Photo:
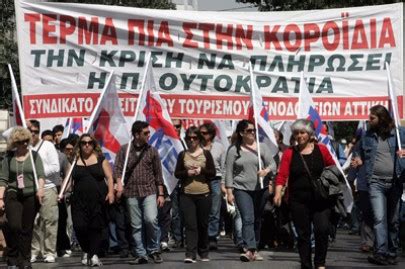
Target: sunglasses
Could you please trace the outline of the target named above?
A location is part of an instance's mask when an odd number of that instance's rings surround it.
[[[39,134],[40,131],[39,130],[35,130],[29,129],[32,134]]]
[[[14,142],[18,145],[28,144],[29,142],[28,138],[27,140],[25,140]]]
[[[175,125],[173,126],[177,129],[181,129],[182,125],[180,123],[179,125]]]
[[[247,129],[243,132],[251,134],[256,132],[256,129]]]
[[[93,141],[92,140],[90,141],[80,141],[80,145],[84,146],[87,145],[93,145]]]
[[[197,136],[188,136],[184,139],[191,141],[199,140]]]
[[[144,134],[142,135],[148,136],[146,135],[150,135],[150,131],[146,131],[142,133]]]
[[[199,132],[203,135],[206,135],[210,133],[206,131],[201,131]]]

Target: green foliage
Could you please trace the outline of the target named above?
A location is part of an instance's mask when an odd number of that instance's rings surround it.
[[[57,0],[53,2],[66,2],[73,3],[94,4],[112,5],[121,6],[125,6],[142,8],[161,9],[175,9],[175,4],[171,3],[171,1],[167,0],[106,0],[102,1],[98,0]]]
[[[249,3],[253,4],[259,8],[259,11],[286,11],[299,10],[320,9],[335,8],[352,7],[359,6],[376,5],[387,4],[401,2],[403,1],[399,0],[342,0],[338,1],[326,0],[236,0],[236,2],[245,3]]]
[[[0,24],[0,109],[7,109],[11,102],[11,84],[7,64],[10,63],[15,71],[18,70],[18,66],[17,45],[15,38],[15,20],[14,5],[14,1],[10,0],[2,0],[0,7],[1,11]]]

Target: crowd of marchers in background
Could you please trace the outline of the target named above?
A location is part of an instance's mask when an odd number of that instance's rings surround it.
[[[71,255],[73,251],[80,251],[82,266],[101,266],[103,256],[114,254],[124,258],[133,257],[129,264],[163,263],[162,252],[169,254],[171,249],[185,249],[184,263],[210,262],[210,252],[221,249],[221,236],[231,236],[242,262],[264,261],[260,249],[296,249],[300,258],[301,268],[326,268],[328,248],[335,242],[337,228],[345,228],[350,234],[362,236],[359,251],[370,253],[368,262],[379,265],[394,265],[400,252],[400,215],[405,174],[405,153],[398,141],[405,143],[405,128],[396,128],[387,109],[378,105],[370,109],[367,131],[358,132],[341,143],[330,137],[334,154],[325,145],[317,142],[313,123],[305,119],[297,119],[291,126],[290,145],[284,144],[283,132],[275,131],[279,151],[274,155],[267,144],[257,142],[255,124],[247,120],[239,121],[231,137],[229,148],[215,140],[217,127],[210,122],[183,130],[183,120],[175,119],[172,123],[183,143],[184,151],[179,153],[174,173],[179,182],[170,194],[165,186],[158,149],[148,144],[151,133],[147,122],[135,121],[131,128],[132,140],[120,149],[112,166],[102,153],[99,143],[92,134],[72,135],[61,140],[64,129],[60,124],[49,130],[41,130],[40,121],[30,120],[27,128],[15,127],[7,134],[8,150],[3,159],[0,174],[0,200],[1,228],[5,243],[3,256],[9,268],[32,268],[32,263],[52,263]],[[351,186],[354,202],[351,212],[341,207],[342,191],[345,181],[340,171],[344,172]],[[318,182],[337,182],[335,190],[330,187],[326,197],[320,191]],[[64,179],[73,166],[71,177],[62,199],[58,196]]]

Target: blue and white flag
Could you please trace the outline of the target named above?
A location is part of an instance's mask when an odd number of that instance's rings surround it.
[[[140,97],[140,103],[139,112],[136,118],[136,120],[148,121],[151,133],[149,144],[155,147],[159,151],[162,167],[164,183],[169,194],[172,192],[177,185],[178,180],[174,175],[178,155],[183,149],[180,139],[173,125],[165,104],[162,100],[156,88],[151,64],[149,64],[147,69],[144,88],[144,92]]]

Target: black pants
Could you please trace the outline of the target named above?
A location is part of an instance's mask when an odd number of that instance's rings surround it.
[[[67,206],[64,200],[58,203],[59,214],[58,223],[57,240],[57,244],[56,248],[57,248],[58,255],[63,255],[63,251],[65,250],[69,250],[71,248],[70,245],[70,240],[67,234],[67,221],[68,217]]]
[[[7,253],[8,265],[15,265],[26,266],[30,265],[31,251],[31,246],[33,227],[35,216],[37,211],[38,205],[35,195],[32,195],[24,197],[22,193],[8,192],[6,197],[5,206],[6,215],[8,220],[7,226],[8,230],[8,237],[7,239],[8,249]]]
[[[292,217],[298,236],[298,247],[301,263],[301,268],[312,268],[311,250],[311,230],[312,232],[311,222],[313,225],[315,240],[315,252],[314,263],[315,267],[325,266],[325,262],[327,253],[329,228],[330,225],[331,207],[328,203],[303,202],[291,201],[290,206]]]
[[[170,213],[172,206],[172,202],[170,201],[165,201],[165,202],[163,206],[164,207],[158,208],[158,223],[160,230],[161,234],[160,235],[160,242],[166,242],[166,244],[169,240],[169,233],[171,225],[171,217]]]
[[[201,258],[207,258],[209,250],[208,225],[209,219],[209,214],[211,210],[211,203],[212,203],[210,194],[193,195],[185,194],[180,194],[180,207],[182,211],[184,217],[184,221],[186,233],[186,257],[192,258],[196,259],[197,251]]]
[[[74,229],[77,237],[77,239],[83,252],[88,253],[88,257],[90,258],[94,255],[95,255],[99,254],[101,247],[103,239],[103,229],[93,229],[82,225],[78,226],[79,225],[74,225]]]

